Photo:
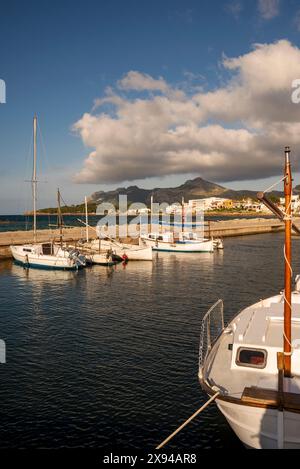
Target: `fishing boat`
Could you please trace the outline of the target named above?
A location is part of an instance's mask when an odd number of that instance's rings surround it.
[[[37,216],[36,212],[37,196],[37,117],[34,115],[33,124],[33,133],[34,137],[33,152],[33,175],[32,179],[33,195],[33,243],[21,245],[10,245],[11,252],[15,261],[27,268],[36,267],[36,268],[53,269],[58,269],[71,270],[80,268],[85,266],[85,258],[82,256],[75,250],[64,248],[62,240],[62,227],[60,205],[60,193],[58,189],[58,213],[60,232],[60,242],[56,244],[55,241],[43,243],[37,243]]]
[[[245,308],[226,326],[224,324],[223,303],[220,299],[206,314],[202,322],[199,355],[199,378],[202,388],[210,397],[210,402],[214,400],[235,433],[246,447],[261,449],[300,449],[300,276],[296,277],[294,292],[292,288],[291,230],[299,231],[292,221],[291,205],[292,185],[290,158],[290,149],[285,147],[284,191],[285,195],[285,209],[284,213],[272,202],[267,197],[264,192],[257,195],[285,225],[285,244],[284,248],[285,274],[285,283],[284,290],[276,295],[259,301]]]
[[[140,244],[145,245],[151,247],[153,251],[176,252],[187,252],[191,253],[208,252],[214,252],[214,245],[213,240],[202,238],[203,239],[197,238],[196,233],[190,232],[180,232],[177,236],[172,232],[165,232],[163,233],[153,233],[141,234],[140,239]]]
[[[152,248],[144,245],[135,245],[126,243],[122,243],[118,241],[109,238],[105,239],[100,238],[91,242],[91,247],[96,250],[111,250],[115,255],[120,256],[122,260],[131,261],[152,261],[153,259]]]
[[[88,260],[92,264],[94,264],[106,266],[112,266],[118,264],[118,263],[123,261],[123,259],[118,256],[114,255],[111,251],[108,250],[107,253],[103,253],[91,252],[90,254],[86,254],[86,256]]]

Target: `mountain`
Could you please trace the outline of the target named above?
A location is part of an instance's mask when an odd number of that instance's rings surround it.
[[[155,202],[161,203],[164,202],[171,204],[177,202],[181,202],[183,197],[187,201],[193,199],[198,199],[210,197],[214,197],[229,198],[235,200],[243,199],[248,197],[256,199],[257,191],[245,190],[237,190],[229,189],[214,183],[205,180],[200,177],[187,181],[183,184],[174,188],[168,188],[142,189],[136,186],[130,186],[127,188],[120,188],[110,191],[102,191],[94,192],[90,197],[90,202],[98,204],[102,202],[106,202],[118,205],[119,195],[127,195],[128,203],[139,202],[150,206],[150,201],[152,195]],[[274,191],[270,194],[275,197],[279,197],[283,194],[278,191]],[[300,186],[297,186],[294,192],[300,192]]]

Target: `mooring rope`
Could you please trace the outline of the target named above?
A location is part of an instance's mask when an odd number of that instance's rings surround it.
[[[200,408],[179,427],[168,437],[160,444],[156,447],[157,450],[162,448],[163,447],[175,436],[186,426],[198,415],[204,410],[219,396],[220,392],[221,391],[218,391]]]

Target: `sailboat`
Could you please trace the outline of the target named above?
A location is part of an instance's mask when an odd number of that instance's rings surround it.
[[[27,268],[32,267],[50,269],[59,269],[70,270],[77,269],[85,265],[85,259],[81,256],[76,251],[65,248],[62,241],[62,223],[60,207],[60,194],[58,190],[58,213],[60,232],[60,242],[56,244],[52,242],[37,243],[37,216],[36,212],[37,196],[37,117],[35,114],[33,121],[33,133],[34,137],[33,152],[33,175],[32,179],[33,193],[33,244],[15,245],[11,245],[10,248],[15,261]]]
[[[246,447],[261,449],[300,449],[300,276],[297,276],[294,291],[292,291],[291,230],[300,231],[292,222],[291,204],[292,182],[290,159],[290,147],[285,147],[284,191],[285,195],[285,214],[262,193],[257,196],[285,223],[285,286],[283,291],[276,295],[260,301],[243,309],[225,328],[223,312],[223,303],[220,299],[206,314],[202,322],[199,355],[199,380],[204,391],[213,399],[235,433]]]
[[[189,253],[210,252],[214,252],[214,243],[213,239],[208,239],[203,237],[199,237],[196,232],[189,232],[184,230],[185,224],[185,220],[184,199],[182,199],[181,222],[182,231],[175,233],[173,231],[141,233],[139,241],[140,246],[146,246],[151,247],[153,251],[174,252],[182,253],[183,252]],[[153,199],[151,196],[151,218],[153,212]],[[151,225],[153,224],[151,219]]]

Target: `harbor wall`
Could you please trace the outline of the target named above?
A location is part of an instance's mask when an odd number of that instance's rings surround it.
[[[284,230],[284,224],[276,219],[265,219],[258,218],[254,219],[240,219],[216,221],[205,222],[205,236],[210,237],[220,237],[224,238],[228,237],[250,235],[268,233],[277,233]],[[9,232],[0,232],[0,260],[11,257],[9,246],[13,244],[17,245],[19,244],[32,243],[32,232],[28,231],[11,231]],[[64,242],[75,243],[79,240],[85,238],[86,232],[84,227],[64,228]],[[59,239],[59,230],[37,230],[37,242],[44,242],[55,239],[57,242]],[[96,238],[95,230],[90,230],[90,238]],[[135,243],[138,241],[128,238],[123,241]],[[295,223],[300,227],[300,218],[298,223],[296,218]]]

